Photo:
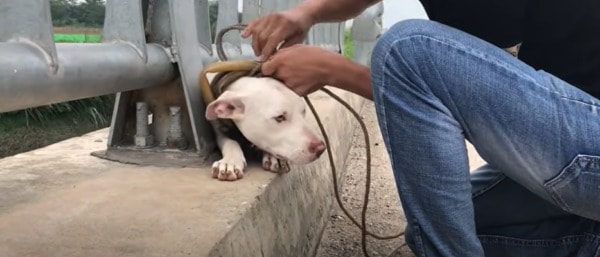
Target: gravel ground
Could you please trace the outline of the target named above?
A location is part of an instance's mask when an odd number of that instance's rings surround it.
[[[377,122],[373,102],[367,102],[362,111],[362,116],[369,131],[371,141],[372,161],[372,169],[371,188],[367,216],[367,226],[368,230],[377,234],[386,236],[402,232],[406,224],[395,185],[389,159]],[[363,257],[361,245],[361,232],[342,211],[335,202],[328,223],[316,255],[318,257]],[[341,192],[343,204],[359,223],[364,198],[365,180],[365,147],[361,129],[357,128],[353,140],[353,144],[347,164]],[[395,255],[389,255],[404,243],[404,236],[390,240],[378,240],[367,236],[367,246],[370,257],[415,257],[407,246],[402,247]],[[476,167],[484,163],[469,144],[471,167]]]

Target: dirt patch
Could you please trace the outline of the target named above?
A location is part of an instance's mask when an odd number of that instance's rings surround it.
[[[387,236],[403,231],[405,226],[405,220],[398,196],[388,155],[376,119],[374,107],[372,102],[366,102],[361,116],[368,127],[371,141],[372,161],[371,193],[369,199],[367,218],[367,226],[368,230],[377,234]],[[361,238],[361,232],[343,212],[335,202],[334,207],[317,253],[316,257],[362,257]],[[362,131],[357,127],[353,140],[353,145],[350,151],[341,193],[343,202],[346,208],[359,222],[363,204],[365,185],[365,146]],[[396,239],[382,241],[369,237],[367,242],[368,252],[371,257],[387,257],[404,242],[404,236]],[[402,255],[395,255],[392,257],[414,257],[407,247],[403,247]]]

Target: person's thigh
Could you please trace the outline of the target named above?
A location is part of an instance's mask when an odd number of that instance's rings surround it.
[[[593,219],[600,220],[600,126],[599,101],[589,95],[543,71],[537,71],[499,48],[465,33],[434,22],[422,20],[407,20],[394,26],[382,36],[374,49],[371,66],[374,96],[379,123],[391,159],[398,188],[409,224],[417,231],[417,245],[426,256],[459,256],[461,249],[473,249],[470,256],[481,255],[480,247],[474,238],[475,229],[468,164],[464,139],[469,140],[486,161],[535,194],[569,212]]]

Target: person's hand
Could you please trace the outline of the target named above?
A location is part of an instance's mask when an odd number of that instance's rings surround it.
[[[260,59],[263,61],[270,57],[276,50],[279,44],[283,42],[279,48],[287,47],[302,42],[313,23],[312,22],[309,14],[299,8],[284,11],[271,13],[252,21],[248,23],[241,35],[244,39],[252,35],[252,47],[256,56],[260,56]]]
[[[299,95],[304,96],[309,94],[319,89],[325,85],[329,85],[332,80],[332,76],[339,73],[335,69],[343,62],[347,62],[346,58],[337,53],[314,46],[304,45],[296,45],[281,49],[262,65],[262,74],[279,80]]]

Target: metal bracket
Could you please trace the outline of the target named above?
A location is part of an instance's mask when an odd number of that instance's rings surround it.
[[[12,0],[2,0],[0,3],[0,34],[0,42],[18,42],[26,44],[38,49],[45,59],[52,73],[56,73],[58,69],[58,60],[56,48],[53,37],[53,28],[49,1],[34,1]]]
[[[147,62],[146,40],[144,33],[144,29],[142,1],[140,0],[107,0],[106,3],[105,19],[102,38],[103,42],[110,42],[125,43],[131,45],[140,56],[144,62]]]
[[[109,138],[108,150],[92,153],[98,157],[126,163],[165,166],[201,166],[214,159],[214,147],[212,129],[203,118],[204,105],[201,101],[197,77],[204,65],[203,61],[211,61],[207,49],[211,46],[208,22],[208,6],[205,1],[179,0],[128,0],[128,3],[120,2],[106,11],[114,12],[106,18],[115,18],[123,14],[136,14],[147,19],[129,18],[119,18],[115,21],[106,20],[106,24],[117,24],[104,33],[110,35],[106,40],[113,42],[128,42],[142,53],[147,46],[146,42],[164,47],[173,62],[178,62],[180,77],[161,86],[135,91],[122,92],[117,94]],[[106,4],[114,4],[120,0],[113,0]]]

